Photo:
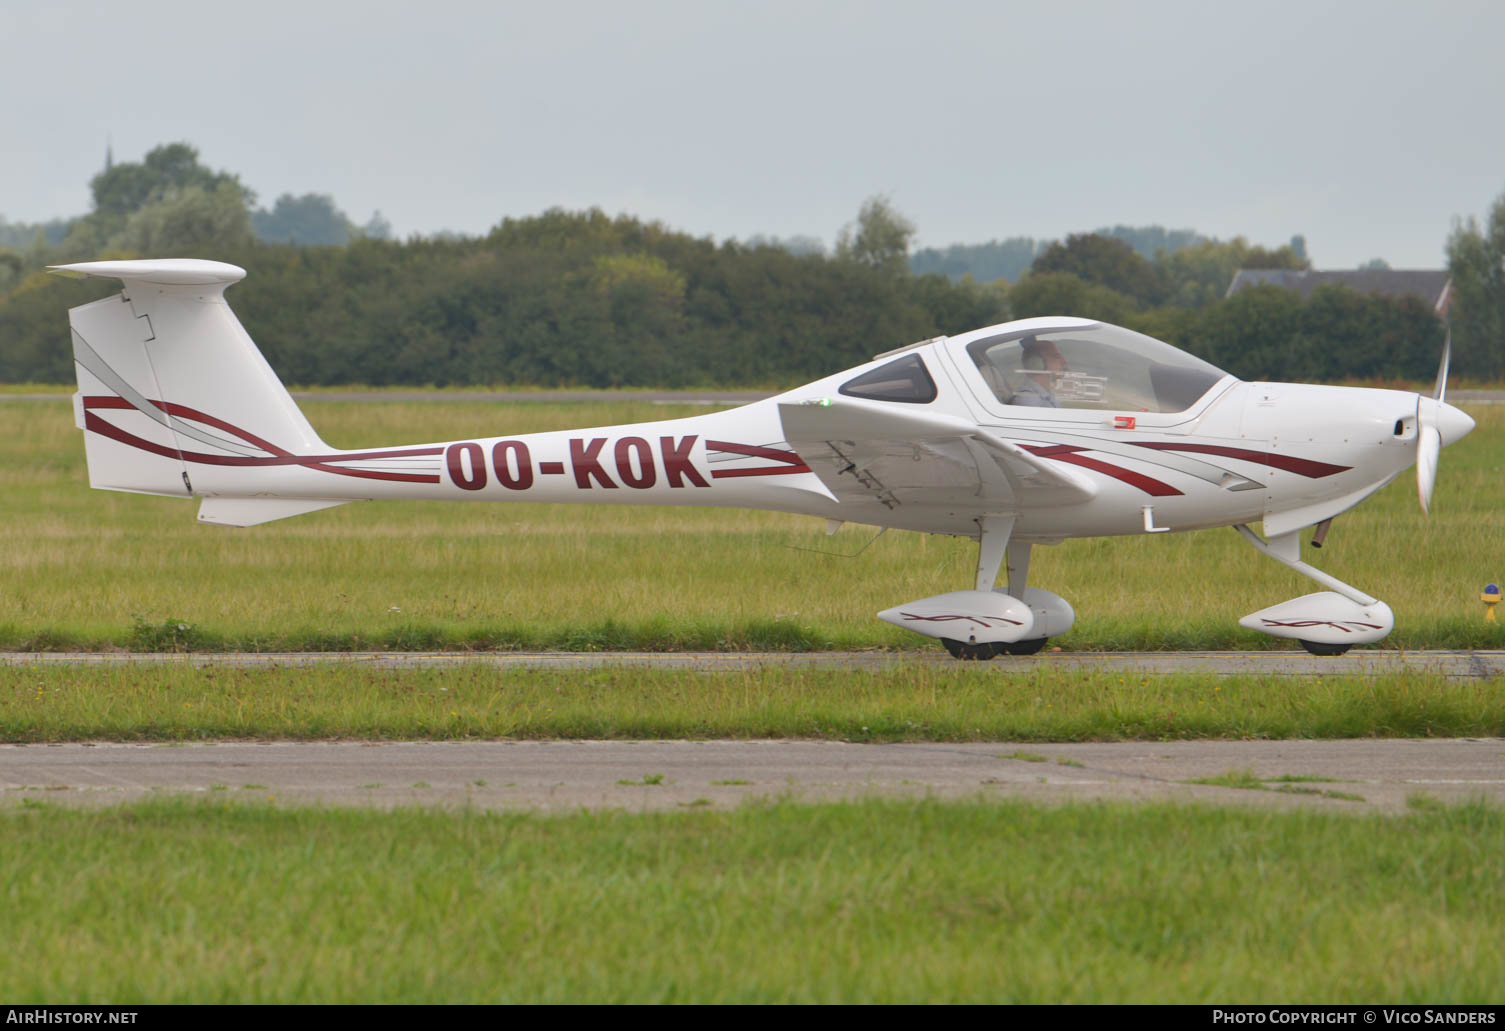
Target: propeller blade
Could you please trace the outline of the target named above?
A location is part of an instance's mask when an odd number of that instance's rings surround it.
[[[1432,402],[1427,404],[1427,399],[1419,397],[1418,404],[1417,476],[1419,501],[1424,514],[1429,514],[1429,508],[1435,486],[1442,439],[1437,422],[1439,410],[1461,416],[1455,409],[1449,409],[1445,404],[1445,398],[1451,351],[1451,326],[1447,325]],[[1460,435],[1469,431],[1465,428]]]
[[[1419,500],[1424,513],[1428,513],[1430,503],[1435,485],[1441,441],[1439,430],[1429,420],[1419,428],[1417,447],[1417,476]]]
[[[1433,397],[1439,402],[1445,401],[1446,388],[1450,362],[1451,338],[1450,324],[1446,329],[1444,346],[1441,358]]]

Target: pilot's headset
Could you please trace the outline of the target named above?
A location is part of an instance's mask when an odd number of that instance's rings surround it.
[[[1034,337],[1030,337],[1027,341],[1022,344],[1020,359],[1020,368],[1026,372],[1035,373],[1045,373],[1049,371],[1046,367],[1042,344]]]

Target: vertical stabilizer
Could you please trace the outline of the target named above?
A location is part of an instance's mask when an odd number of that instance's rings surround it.
[[[247,494],[245,470],[281,456],[314,454],[327,450],[226,303],[223,291],[246,275],[244,269],[223,263],[188,259],[80,263],[53,268],[59,274],[123,280],[124,292],[69,311],[79,389],[75,397],[76,421],[85,434],[91,486],[99,488],[175,496]]]

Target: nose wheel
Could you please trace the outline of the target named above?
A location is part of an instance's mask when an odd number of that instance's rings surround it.
[[[1302,639],[1297,640],[1309,653],[1318,656],[1339,656],[1350,650],[1351,644],[1330,644]]]
[[[948,638],[940,638],[943,644],[953,658],[968,661],[979,661],[993,659],[995,645],[991,643],[970,643]]]

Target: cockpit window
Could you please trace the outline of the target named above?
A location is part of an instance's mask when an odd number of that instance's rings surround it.
[[[938,395],[936,385],[919,356],[911,354],[886,364],[852,379],[839,388],[840,394],[865,399],[914,403],[931,403]]]
[[[1093,409],[1169,413],[1185,411],[1227,374],[1213,365],[1150,337],[1106,323],[1087,327],[1039,332],[1017,331],[975,341],[966,348],[987,383],[1002,403],[1019,407]]]

